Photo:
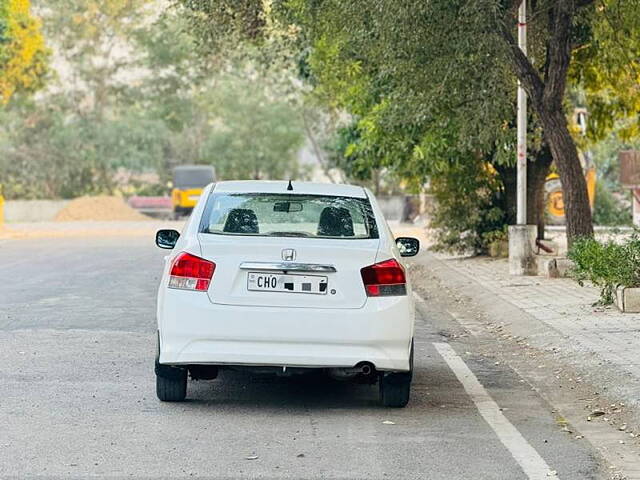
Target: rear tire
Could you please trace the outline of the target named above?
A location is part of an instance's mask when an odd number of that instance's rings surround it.
[[[385,407],[402,408],[409,404],[411,384],[413,373],[413,367],[414,347],[412,338],[409,362],[411,369],[407,372],[390,372],[382,374],[379,381],[380,397],[382,403]]]
[[[171,375],[163,376],[156,373],[156,391],[158,399],[165,402],[180,402],[185,400],[187,387],[187,370],[175,368]]]
[[[402,408],[408,404],[410,396],[411,377],[410,373],[406,372],[396,373],[398,372],[384,373],[380,380],[380,398],[382,403],[385,407]]]
[[[156,388],[156,393],[159,400],[169,402],[178,402],[183,401],[186,397],[187,382],[188,372],[186,368],[176,367],[160,364],[159,360],[160,356],[160,339],[159,332],[157,332],[157,338],[155,362]]]

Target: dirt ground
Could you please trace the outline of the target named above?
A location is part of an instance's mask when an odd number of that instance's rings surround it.
[[[143,221],[151,219],[133,209],[121,198],[113,196],[96,196],[94,197],[81,197],[73,200],[57,214],[54,220],[58,222],[75,221]]]

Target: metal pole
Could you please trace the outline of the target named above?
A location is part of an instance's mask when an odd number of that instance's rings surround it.
[[[526,93],[520,81],[518,81],[517,100],[517,224],[522,225],[527,224],[527,121],[527,98]],[[518,15],[518,45],[525,55],[527,54],[526,35],[526,0],[523,0],[519,8]]]

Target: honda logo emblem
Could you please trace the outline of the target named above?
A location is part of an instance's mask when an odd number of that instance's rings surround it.
[[[282,252],[282,259],[285,261],[291,261],[295,260],[296,256],[296,251],[293,249],[283,249]]]

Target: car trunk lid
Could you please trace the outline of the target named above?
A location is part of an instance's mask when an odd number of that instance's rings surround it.
[[[354,309],[363,307],[367,298],[359,269],[375,262],[380,239],[335,239],[249,236],[232,236],[200,233],[199,240],[203,257],[216,263],[215,275],[208,291],[209,300],[217,304],[252,306],[308,308],[333,308]]]

